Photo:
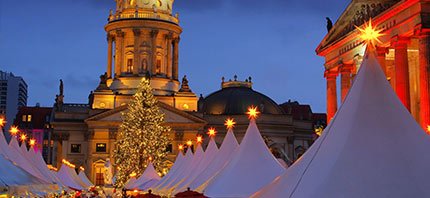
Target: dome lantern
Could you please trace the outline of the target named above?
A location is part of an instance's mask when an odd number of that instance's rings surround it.
[[[109,21],[113,21],[123,19],[153,19],[169,21],[177,24],[179,22],[178,18],[178,14],[172,15],[172,7],[175,0],[116,0],[116,11],[109,16]]]

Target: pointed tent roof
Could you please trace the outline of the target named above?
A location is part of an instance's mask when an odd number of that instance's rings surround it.
[[[59,179],[54,175],[50,172],[41,154],[41,152],[36,152],[34,149],[34,147],[30,147],[26,154],[27,160],[28,158],[31,163],[32,161],[33,166],[39,170],[42,174],[45,180],[58,184],[60,186],[62,185]]]
[[[83,190],[87,188],[88,186],[85,185],[80,179],[76,173],[76,171],[71,168],[63,163],[60,168],[60,169],[57,173],[57,177],[60,179],[63,184],[70,188],[78,190]]]
[[[193,156],[192,159],[188,165],[183,167],[183,168],[178,176],[173,180],[171,184],[166,187],[164,191],[161,191],[165,194],[166,193],[171,194],[176,187],[177,187],[188,178],[189,175],[193,175],[192,174],[197,168],[204,156],[204,152],[200,143],[199,143]]]
[[[207,147],[204,153],[204,155],[200,162],[198,163],[191,173],[181,184],[176,187],[174,192],[172,193],[175,194],[185,191],[196,178],[199,174],[205,171],[208,166],[211,163],[218,152],[218,148],[215,142],[214,138],[211,138]]]
[[[94,185],[88,178],[84,171],[80,170],[79,174],[78,175],[78,176],[81,180],[86,186],[94,186]]]
[[[150,162],[143,173],[142,174],[131,186],[131,189],[137,188],[145,184],[149,181],[153,180],[155,181],[159,181],[161,178],[158,174],[154,167],[152,162]]]
[[[181,173],[191,162],[193,158],[193,154],[191,150],[192,149],[187,149],[187,150],[184,157],[183,157],[182,161],[177,167],[175,170],[175,172],[171,171],[173,173],[168,178],[160,180],[153,189],[154,192],[156,193],[160,193],[178,177]],[[169,172],[165,177],[169,175],[171,173]],[[175,164],[177,163],[176,161]]]
[[[267,184],[282,173],[285,169],[281,166],[275,157],[271,153],[264,141],[257,127],[255,120],[251,118],[251,120],[241,144],[234,154],[231,161],[226,166],[208,185],[205,191],[205,195],[211,197],[247,197],[259,189]]]
[[[16,138],[17,137],[12,137],[12,138],[9,144],[9,148],[5,148],[6,150],[8,149],[9,150],[8,154],[8,158],[17,165],[19,166],[34,176],[38,178],[47,182],[49,181],[45,179],[43,175],[38,169],[34,167],[30,160],[26,158],[26,155],[20,147]]]
[[[190,184],[190,188],[194,190],[194,191],[203,192],[203,190],[207,185],[222,169],[230,160],[233,155],[234,151],[238,148],[239,145],[235,136],[232,129],[229,129],[227,133],[219,150],[215,156],[213,161],[209,164],[207,168],[197,176],[195,180]]]
[[[304,155],[283,174],[257,193],[255,197],[389,197],[430,197],[430,184],[428,180],[430,173],[427,169],[430,165],[430,156],[422,152],[430,149],[430,139],[412,117],[408,111],[402,104],[386,79],[374,54],[370,53],[365,58],[354,83],[343,104],[329,125],[323,133]]]
[[[179,152],[172,167],[171,167],[170,171],[155,184],[152,186],[150,187],[154,188],[160,185],[160,186],[164,184],[164,183],[169,181],[172,176],[173,178],[176,173],[181,168],[183,161],[184,163],[185,158],[182,152]]]

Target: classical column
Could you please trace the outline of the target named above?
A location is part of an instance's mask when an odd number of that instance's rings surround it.
[[[353,64],[344,64],[340,67],[341,79],[341,98],[342,104],[351,86],[351,73],[353,68]]]
[[[410,100],[409,77],[409,71],[408,58],[407,47],[409,40],[405,38],[401,37],[397,37],[393,42],[395,51],[395,55],[396,87],[396,91],[398,96],[406,108],[410,111]]]
[[[430,29],[425,31],[421,30],[419,37],[419,74],[420,74],[419,78],[420,94],[420,123],[423,128],[426,132],[430,132],[430,131],[427,131],[427,128],[430,124],[430,108],[429,85],[430,55]]]
[[[157,36],[159,32],[158,30],[155,30],[151,31],[152,42],[151,46],[152,45],[151,63],[151,75],[155,75],[156,74],[157,58],[157,47],[156,49],[157,41]]]
[[[108,55],[107,66],[107,78],[112,78],[112,57],[113,49],[112,51],[113,45],[113,37],[109,34],[107,35],[108,47],[108,53],[107,57]]]
[[[388,48],[382,47],[376,47],[377,57],[378,61],[381,66],[381,68],[383,71],[386,77],[388,77],[387,73],[386,62],[386,55],[388,52]]]
[[[167,53],[166,61],[167,63],[167,77],[171,79],[172,77],[172,35],[171,33],[166,36]]]
[[[325,73],[325,77],[327,81],[327,124],[329,123],[335,114],[337,110],[337,92],[336,83],[337,71],[326,70]]]
[[[120,76],[122,71],[123,71],[123,64],[124,60],[123,53],[123,49],[124,35],[125,33],[119,30],[116,33],[116,40],[115,47],[116,45],[115,60],[115,78],[116,78]]]
[[[179,44],[180,38],[178,37],[173,40],[173,79],[177,80],[178,78],[178,70],[179,48]]]
[[[138,75],[139,73],[139,66],[140,66],[139,62],[140,57],[139,48],[139,44],[140,44],[139,40],[141,32],[140,29],[133,29],[134,37],[134,51],[133,68],[133,73],[134,75]]]

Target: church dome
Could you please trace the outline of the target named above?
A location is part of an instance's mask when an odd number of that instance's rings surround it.
[[[236,81],[222,82],[222,89],[213,93],[209,95],[201,101],[201,107],[200,111],[205,114],[218,115],[237,115],[244,114],[248,111],[248,107],[252,106],[256,106],[262,114],[285,114],[283,110],[271,99],[265,95],[254,90],[251,88],[252,83],[250,81],[242,82],[234,80]]]
[[[172,15],[172,7],[175,0],[115,0],[117,5],[115,13],[110,12],[109,21],[113,21],[127,19],[151,19],[169,21],[178,24],[179,20],[178,18],[178,14]]]

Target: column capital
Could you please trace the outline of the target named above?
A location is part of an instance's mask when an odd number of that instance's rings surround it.
[[[430,28],[424,28],[423,29],[422,24],[418,24],[420,25],[416,25],[414,28],[414,36],[418,37],[418,38],[422,37],[426,37],[430,36]]]
[[[387,47],[382,47],[376,46],[377,57],[378,56],[384,56],[389,52],[389,48]]]
[[[179,37],[175,37],[173,40],[174,43],[177,44],[180,42],[180,37],[178,36]]]
[[[125,36],[125,32],[121,31],[122,30],[117,30],[116,32],[116,36],[119,37],[124,37]]]
[[[134,28],[133,30],[134,36],[140,36],[141,32],[141,30],[137,28]]]
[[[160,30],[152,30],[150,33],[152,38],[154,38],[158,35],[159,31]]]
[[[166,37],[164,38],[171,40],[173,38],[173,34],[174,33],[170,32],[164,36]]]
[[[338,75],[338,71],[333,69],[329,69],[331,70],[326,70],[324,73],[324,77],[328,80],[336,79],[336,78]]]
[[[114,34],[113,36],[111,33],[108,33],[106,38],[108,42],[113,42],[114,38]]]
[[[410,42],[410,38],[409,37],[397,36],[399,35],[392,37],[391,42],[392,46],[396,48],[400,48],[407,47],[407,46]]]
[[[340,67],[339,67],[341,75],[342,74],[346,74],[344,73],[348,74],[351,73],[354,68],[354,64],[352,63],[342,63]]]

